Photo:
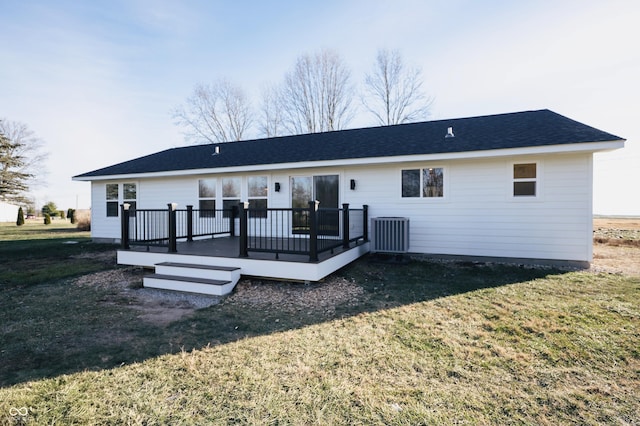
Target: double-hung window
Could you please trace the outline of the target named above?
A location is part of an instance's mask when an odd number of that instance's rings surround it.
[[[137,203],[137,187],[135,183],[123,183],[123,203],[129,204],[130,216],[135,217],[134,213],[136,209]]]
[[[215,217],[216,201],[216,179],[211,178],[209,179],[201,179],[198,181],[199,191],[199,217],[204,218]]]
[[[444,168],[440,167],[431,167],[429,168],[410,169],[402,170],[401,174],[402,184],[402,198],[440,198],[444,197]]]
[[[241,177],[230,177],[228,178],[222,178],[222,198],[224,213],[224,217],[230,217],[231,213],[230,211],[233,207],[238,205],[240,201],[241,193]]]
[[[513,165],[513,197],[537,197],[537,163],[518,163]]]
[[[106,217],[118,217],[119,193],[119,184],[106,184]]]
[[[250,217],[265,218],[267,217],[267,210],[268,179],[267,176],[250,176],[247,181],[248,189],[249,213]]]
[[[121,184],[116,183],[106,184],[106,217],[119,217],[119,203],[126,203],[130,205],[129,210],[134,213],[137,203],[137,187],[136,183],[125,183]],[[132,217],[135,217],[135,214],[131,214]]]

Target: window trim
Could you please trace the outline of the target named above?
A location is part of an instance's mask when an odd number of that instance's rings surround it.
[[[252,209],[251,202],[257,200],[264,200],[266,208],[270,207],[269,206],[269,196],[270,180],[268,175],[252,175],[246,176],[247,201],[249,202],[249,208]],[[266,189],[266,194],[258,196],[252,196],[250,189],[250,183],[249,183],[252,178],[262,178],[266,179],[266,184],[265,191]],[[266,211],[264,214],[258,214],[250,209],[249,214],[251,218],[261,218],[266,219],[267,217]]]
[[[522,160],[518,161],[512,161],[509,165],[509,178],[510,182],[509,189],[509,194],[511,199],[520,201],[535,200],[541,199],[542,189],[541,179],[542,171],[541,161],[537,160]],[[536,173],[534,178],[515,178],[515,167],[518,165],[527,165],[530,164],[534,164]],[[535,193],[532,195],[515,195],[515,184],[520,182],[534,182]]]
[[[215,218],[216,214],[217,197],[218,191],[218,177],[203,177],[198,179],[198,188],[197,192],[198,198],[198,218]],[[210,180],[213,181],[213,189],[214,193],[213,197],[202,197],[200,194],[200,181]],[[201,201],[213,201],[213,214],[209,213],[203,214],[201,206]]]
[[[105,208],[106,208],[105,212],[105,216],[108,218],[115,217],[119,217],[120,193],[120,185],[117,183],[105,183],[105,203],[106,201]],[[110,195],[109,186],[115,186],[115,198],[112,196],[110,199]],[[113,214],[113,206],[115,203],[115,214]]]
[[[137,204],[139,192],[139,181],[125,181],[123,182],[111,182],[105,184],[105,199],[106,205],[105,218],[116,218],[120,216],[120,207],[122,204],[127,203],[131,205],[130,211],[135,211]],[[124,185],[134,185],[135,189],[135,198],[125,198],[124,192],[125,194]],[[109,195],[107,189],[108,185],[115,185],[117,188],[117,198],[108,198]],[[109,214],[109,204],[116,204],[116,214]],[[135,214],[130,217],[135,218]]]
[[[224,176],[220,178],[220,189],[221,205],[223,210],[225,209],[225,205],[229,206],[229,200],[236,203],[230,205],[237,205],[241,202],[242,198],[242,192],[243,180],[242,176]],[[238,190],[237,196],[225,196],[224,191],[224,183],[225,179],[235,179],[239,181]],[[223,212],[223,217],[226,218],[230,217],[230,213],[226,211]]]
[[[399,198],[403,201],[412,201],[410,200],[425,202],[441,202],[449,198],[449,167],[441,163],[426,165],[422,163],[414,166],[406,166],[401,168],[398,174],[399,178]],[[443,195],[439,197],[432,197],[424,196],[424,171],[430,169],[442,169],[443,182],[442,187],[442,191]],[[418,186],[419,195],[414,197],[412,196],[403,196],[403,171],[418,170],[419,174],[419,188]]]

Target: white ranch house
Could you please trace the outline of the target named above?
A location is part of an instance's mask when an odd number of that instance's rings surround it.
[[[442,256],[465,256],[548,263],[587,265],[592,259],[592,203],[593,153],[622,148],[625,140],[545,109],[477,117],[454,119],[170,149],[77,176],[73,180],[92,182],[92,238],[123,243],[117,261],[156,269],[156,275],[145,279],[145,285],[188,291],[222,293],[230,291],[240,275],[316,281],[370,251],[403,252]],[[225,276],[219,290],[211,290],[221,269]]]

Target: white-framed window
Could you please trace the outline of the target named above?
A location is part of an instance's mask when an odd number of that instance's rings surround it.
[[[106,184],[106,217],[118,217],[119,195],[119,184]]]
[[[267,213],[266,209],[267,207],[268,185],[268,180],[267,176],[249,176],[247,180],[249,208],[252,209],[260,209],[260,211],[250,211],[250,217],[267,218]]]
[[[241,177],[228,177],[222,179],[222,206],[225,211],[224,213],[224,217],[230,217],[230,212],[226,211],[239,204],[241,195]]]
[[[538,186],[538,164],[534,162],[527,163],[514,163],[512,171],[513,185],[513,197],[537,197],[539,189]]]
[[[445,195],[445,171],[444,167],[428,167],[426,168],[403,169],[401,172],[401,194],[402,198],[443,198]]]
[[[208,178],[204,179],[199,179],[198,184],[198,193],[199,203],[198,207],[199,211],[199,217],[202,218],[215,217],[216,201],[216,190],[217,180],[214,178]]]
[[[119,217],[119,205],[122,203],[126,203],[130,205],[130,210],[131,212],[135,211],[137,203],[137,183],[124,183],[120,184],[116,183],[106,184],[106,217]]]
[[[136,210],[137,202],[137,185],[134,183],[123,183],[123,203],[127,203],[131,206],[129,208],[130,212],[134,212]],[[135,217],[135,214],[131,214],[131,216]]]

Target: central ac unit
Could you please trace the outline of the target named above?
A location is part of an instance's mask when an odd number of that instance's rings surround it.
[[[409,249],[409,219],[401,217],[380,217],[378,218],[372,218],[373,244],[372,252],[393,253],[406,253]]]

